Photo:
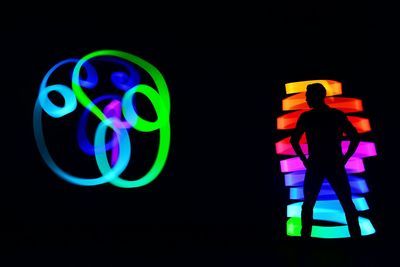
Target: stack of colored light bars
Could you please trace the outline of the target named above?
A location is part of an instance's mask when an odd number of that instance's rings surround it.
[[[321,83],[326,88],[327,94],[325,101],[330,107],[339,109],[346,113],[354,113],[363,112],[362,101],[354,98],[338,97],[333,97],[342,94],[342,87],[340,82],[329,80],[312,80],[308,81],[295,82],[286,84],[286,94],[294,94],[282,100],[282,105],[283,111],[291,111],[277,118],[277,126],[278,130],[289,130],[294,129],[298,118],[302,112],[309,110],[306,100],[305,95],[307,85],[313,83]],[[305,173],[305,168],[302,162],[293,149],[290,143],[290,135],[276,143],[276,153],[287,158],[280,161],[281,172],[284,173],[285,185],[289,187],[289,191],[291,203],[287,207],[287,236],[300,236],[301,228],[301,211],[303,196],[303,184]],[[313,225],[311,236],[317,238],[343,238],[350,237],[344,212],[338,199],[335,193],[327,181],[325,180],[321,188],[313,213],[314,220],[322,221],[326,222],[326,225]],[[363,158],[377,155],[374,143],[361,140],[361,141],[354,155],[350,158],[345,167],[347,171],[352,192],[352,198],[357,210],[364,211],[369,209],[367,202],[363,195],[369,191],[365,179],[360,176],[365,170]],[[362,137],[364,133],[371,131],[369,120],[361,117],[348,115],[348,119],[354,125]],[[362,236],[374,234],[375,230],[370,220],[359,215],[359,222]],[[300,142],[302,149],[307,156],[308,150],[305,135],[303,135]],[[344,136],[342,143],[343,154],[348,149],[349,143]]]

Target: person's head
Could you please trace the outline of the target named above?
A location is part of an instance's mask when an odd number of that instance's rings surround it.
[[[307,87],[306,96],[306,100],[309,107],[312,108],[323,106],[325,103],[324,98],[325,100],[326,94],[326,90],[324,86],[322,84],[318,83],[312,83],[314,84],[309,84]]]

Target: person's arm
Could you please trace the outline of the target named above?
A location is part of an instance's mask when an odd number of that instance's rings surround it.
[[[305,131],[304,124],[304,118],[303,114],[301,114],[296,124],[296,126],[291,136],[290,141],[291,144],[294,150],[297,155],[301,159],[303,163],[306,168],[308,167],[308,160],[306,156],[302,150],[300,144],[300,140],[302,136]]]
[[[344,115],[344,131],[349,139],[350,143],[348,149],[344,155],[344,164],[348,163],[347,162],[355,152],[359,144],[360,140],[359,134],[356,129],[348,119],[347,116]]]

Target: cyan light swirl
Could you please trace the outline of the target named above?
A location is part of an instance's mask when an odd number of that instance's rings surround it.
[[[146,61],[134,55],[125,52],[114,50],[100,50],[89,54],[80,59],[68,59],[60,62],[51,68],[44,77],[40,85],[39,94],[35,104],[33,118],[34,134],[39,151],[45,162],[53,172],[63,179],[71,183],[84,186],[92,186],[109,182],[118,187],[127,188],[139,187],[150,183],[159,175],[165,165],[169,150],[170,142],[170,125],[169,121],[170,107],[170,101],[168,87],[161,73],[152,65]],[[78,127],[77,137],[79,146],[84,153],[94,157],[102,175],[94,178],[87,178],[74,176],[60,168],[50,154],[45,141],[42,122],[43,111],[48,115],[54,118],[59,118],[67,115],[76,110],[78,102],[84,109]],[[133,129],[143,132],[159,131],[159,144],[156,158],[149,171],[139,179],[129,180],[119,177],[130,163],[131,145],[129,131]],[[97,60],[112,64],[117,64],[124,67],[125,71],[113,71],[110,80],[115,87],[123,92],[122,96],[113,94],[100,96],[92,101],[85,92],[86,88],[95,91],[99,83],[99,77],[92,63]],[[133,103],[134,94],[142,94],[147,97],[153,106],[157,117],[156,121],[148,121],[138,115]],[[66,65],[73,65],[70,87],[62,84],[48,84],[50,78],[55,71]],[[86,132],[86,125],[90,113],[100,120],[95,133],[93,145]],[[153,81],[157,90],[146,84],[140,84],[140,77],[136,67],[139,67],[149,74]],[[49,97],[50,92],[56,92],[64,99],[64,105],[60,107],[54,104]],[[106,130],[109,128],[113,130],[113,135],[110,141],[106,142]],[[110,101],[103,111],[96,105],[103,101]],[[111,165],[107,157],[107,153],[111,149]],[[82,69],[85,73],[86,79],[82,79]]]
[[[305,94],[307,85],[313,83],[319,83],[323,84],[327,92],[327,97],[325,103],[331,107],[339,109],[346,113],[361,112],[363,109],[361,100],[353,98],[337,97],[336,95],[342,94],[342,87],[340,82],[329,80],[311,80],[286,84],[286,94],[294,94],[289,96],[282,101],[282,105],[283,111],[292,111],[277,118],[277,130],[289,130],[294,128],[300,114],[309,109],[305,99]],[[286,137],[279,141],[275,145],[277,154],[286,157],[280,161],[281,172],[284,173],[285,185],[289,187],[289,195],[292,203],[287,206],[287,235],[292,236],[300,236],[301,226],[301,210],[303,197],[303,184],[305,173],[305,168],[301,160],[298,158],[289,141],[290,137]],[[313,218],[316,220],[331,222],[334,226],[325,226],[313,225],[311,236],[318,238],[341,238],[350,237],[344,213],[335,193],[327,181],[325,181],[322,186],[314,209]],[[374,142],[361,141],[356,151],[347,163],[345,169],[348,174],[353,197],[353,201],[358,211],[364,211],[369,209],[365,198],[361,196],[369,191],[365,179],[359,176],[365,169],[363,158],[377,155]],[[359,133],[369,132],[371,129],[368,118],[354,116],[348,116],[349,120],[356,128]],[[359,216],[359,222],[362,235],[369,235],[375,233],[375,229],[369,219]],[[305,135],[303,135],[300,141],[300,145],[305,154],[309,154]],[[350,142],[345,139],[342,143],[342,148],[343,152],[347,151]]]

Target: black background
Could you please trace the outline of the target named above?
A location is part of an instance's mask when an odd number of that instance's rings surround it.
[[[395,70],[389,63],[397,58],[392,51],[395,46],[391,39],[391,17],[381,13],[387,9],[363,2],[359,4],[284,4],[272,7],[243,5],[219,7],[183,6],[173,11],[134,8],[76,12],[67,5],[54,6],[54,12],[30,13],[17,12],[2,23],[3,137],[3,148],[1,196],[1,233],[6,255],[27,256],[14,258],[14,264],[20,267],[19,261],[28,259],[57,266],[90,266],[98,261],[108,266],[159,266],[167,264],[231,266],[235,263],[241,266],[298,266],[302,261],[315,266],[372,266],[392,254],[389,243],[397,239],[395,218],[397,182],[395,170],[397,145],[396,125]],[[126,51],[147,60],[160,70],[168,84],[171,98],[171,147],[165,169],[153,183],[138,189],[120,189],[108,184],[92,187],[80,187],[65,182],[51,172],[40,157],[33,136],[32,120],[33,108],[41,80],[50,67],[64,59],[83,56],[98,49],[113,49]],[[344,96],[361,98],[365,110],[362,115],[369,118],[373,132],[367,136],[376,143],[378,156],[366,159],[366,179],[371,191],[367,196],[371,219],[378,233],[357,242],[348,240],[319,240],[306,246],[298,239],[285,237],[285,216],[288,192],[284,185],[273,143],[285,135],[276,130],[276,118],[280,115],[285,83],[312,79],[330,79],[342,82]],[[51,135],[50,140],[55,144],[67,138],[59,128],[60,136]],[[61,162],[75,157],[60,150],[54,154],[61,157]]]

